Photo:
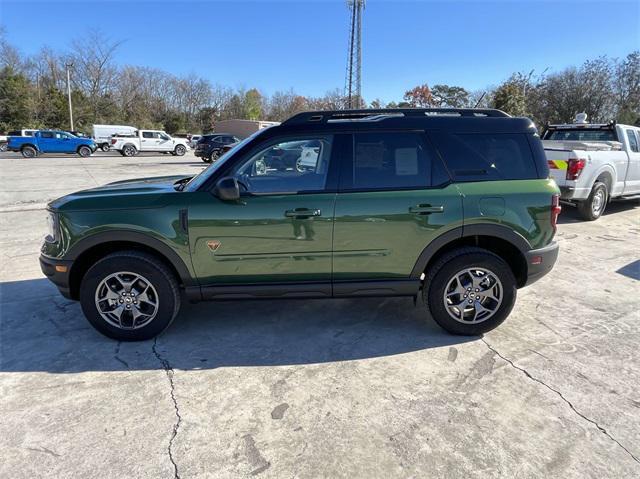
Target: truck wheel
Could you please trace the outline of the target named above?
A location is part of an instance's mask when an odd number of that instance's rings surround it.
[[[80,286],[80,300],[82,309],[89,322],[100,332],[108,337],[122,341],[138,341],[151,339],[159,334],[169,326],[177,314],[180,307],[180,299],[178,283],[172,272],[156,257],[138,251],[123,251],[111,254],[98,261],[86,273]]]
[[[509,266],[501,257],[481,248],[470,247],[457,249],[444,255],[430,270],[423,291],[423,296],[432,317],[441,327],[452,334],[465,335],[477,335],[490,331],[502,323],[512,310],[517,295],[516,280]]]
[[[132,145],[125,145],[123,148],[122,152],[124,156],[128,157],[132,157],[138,154],[136,147]]]
[[[181,156],[185,155],[186,151],[186,147],[182,145],[177,145],[174,151],[177,156]]]
[[[34,147],[30,146],[26,146],[21,149],[21,153],[24,158],[33,158],[37,156],[37,151]]]
[[[4,152],[7,151],[7,147],[8,143],[7,142],[4,142],[0,143],[0,152]]]
[[[110,145],[107,143],[105,143],[100,146],[102,147],[100,147],[103,152],[108,152],[110,149]]]
[[[577,205],[578,212],[581,218],[588,221],[592,221],[598,219],[604,212],[609,197],[606,184],[597,180],[587,200],[578,202]]]
[[[78,150],[78,154],[82,157],[89,157],[91,154],[92,153],[91,148],[90,148],[87,146],[81,146]]]

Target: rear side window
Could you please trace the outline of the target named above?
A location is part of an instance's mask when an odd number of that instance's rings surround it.
[[[152,132],[146,132],[146,131],[142,133],[143,138],[151,139],[154,138],[154,133]]]
[[[41,137],[43,138],[47,138],[51,139],[54,138],[54,134],[51,132],[41,132]]]
[[[533,179],[538,178],[536,167],[526,135],[522,134],[468,134],[441,132],[431,132],[434,144],[441,154],[455,181],[476,181],[499,180]]]
[[[419,189],[447,182],[448,178],[438,162],[434,162],[434,155],[429,147],[423,134],[418,132],[383,132],[379,133],[354,133],[353,157],[352,169],[343,182],[343,189],[360,190]]]
[[[634,152],[639,152],[639,148],[638,141],[636,137],[635,132],[632,130],[626,130],[627,135],[631,151]]]

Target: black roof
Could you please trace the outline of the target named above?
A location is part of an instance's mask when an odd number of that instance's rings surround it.
[[[410,108],[408,109],[380,109],[313,111],[300,113],[291,117],[278,126],[269,128],[270,133],[275,134],[320,131],[354,131],[384,129],[396,129],[403,130],[412,129],[447,130],[465,132],[521,133],[535,131],[535,126],[529,118],[512,117],[502,111],[493,109],[478,109],[464,108],[460,109],[446,108]]]

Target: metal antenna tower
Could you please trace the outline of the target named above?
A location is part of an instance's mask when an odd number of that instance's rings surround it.
[[[349,43],[349,50],[345,86],[345,95],[347,98],[347,108],[360,108],[362,103],[361,90],[361,42],[362,14],[365,4],[365,0],[347,0],[347,5],[351,12]]]

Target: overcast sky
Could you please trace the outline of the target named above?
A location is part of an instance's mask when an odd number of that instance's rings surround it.
[[[155,67],[177,74],[195,73],[212,81],[230,86],[256,87],[268,94],[291,88],[301,94],[315,96],[344,85],[347,53],[349,16],[346,1],[207,1],[106,1],[41,2],[0,0],[0,23],[5,26],[9,41],[26,53],[36,53],[44,44],[61,51],[89,29],[99,28],[113,40],[123,40],[116,57],[118,63]],[[640,1],[498,1],[401,2],[397,1],[367,0],[363,21],[363,95],[368,102],[376,98],[388,101],[401,99],[404,91],[418,84],[457,84],[472,90],[499,83],[515,71],[556,71],[601,55],[621,57],[640,47]]]

